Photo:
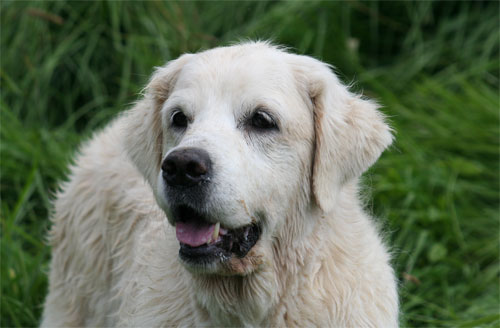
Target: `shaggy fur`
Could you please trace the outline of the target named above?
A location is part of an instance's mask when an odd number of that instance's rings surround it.
[[[115,120],[83,146],[72,167],[70,176],[57,195],[50,238],[52,249],[49,293],[46,300],[42,326],[277,326],[394,327],[398,325],[398,301],[395,278],[389,263],[390,259],[372,220],[363,210],[359,199],[358,178],[392,142],[390,130],[373,103],[349,92],[326,65],[310,57],[294,55],[262,41],[231,46],[183,56],[157,69],[146,89],[144,97],[130,110]],[[235,258],[200,269],[182,263],[178,258],[179,244],[169,217],[171,210],[160,168],[163,159],[174,149],[191,146],[203,148],[211,155],[216,173],[208,202],[200,206],[216,215],[223,226],[237,227],[257,221],[264,227],[259,241],[244,258]],[[268,108],[279,120],[279,132],[258,133],[244,127],[244,118],[256,108]],[[182,133],[169,128],[169,114],[180,107],[191,120],[188,129]]]

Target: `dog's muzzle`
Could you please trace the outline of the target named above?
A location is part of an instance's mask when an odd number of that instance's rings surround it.
[[[181,148],[173,151],[166,157],[161,166],[169,204],[171,208],[171,222],[176,226],[176,236],[180,243],[180,249],[179,253],[182,260],[191,264],[201,265],[217,261],[224,262],[234,256],[242,259],[258,241],[261,231],[261,227],[254,223],[233,229],[228,229],[221,225],[218,218],[212,217],[205,211],[208,192],[210,188],[210,181],[213,175],[212,168],[212,162],[209,155],[205,150],[198,148]]]

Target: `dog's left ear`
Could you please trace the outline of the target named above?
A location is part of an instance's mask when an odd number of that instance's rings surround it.
[[[315,150],[313,166],[312,191],[316,202],[323,211],[327,212],[333,209],[340,190],[344,184],[358,177],[376,161],[384,149],[392,143],[392,135],[389,126],[385,123],[383,115],[377,110],[377,105],[372,101],[366,100],[357,95],[350,93],[346,86],[342,84],[327,65],[311,57],[292,55],[294,59],[292,63],[292,68],[307,103],[311,105],[314,117],[315,143]]]
[[[151,79],[145,89],[144,98],[137,102],[137,104],[125,114],[125,130],[127,134],[125,136],[125,147],[131,160],[150,184],[154,190],[156,190],[157,178],[161,164],[163,131],[162,130],[162,122],[160,112],[162,106],[171,93],[180,72],[192,55],[186,54],[177,59],[169,62],[165,66],[157,68]]]

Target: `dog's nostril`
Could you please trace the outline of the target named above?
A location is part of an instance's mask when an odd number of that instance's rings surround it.
[[[186,171],[187,174],[193,177],[198,177],[206,174],[207,172],[207,167],[201,162],[192,161],[187,164]]]
[[[169,186],[192,186],[202,181],[207,180],[211,170],[211,161],[207,152],[202,149],[196,148],[184,148],[173,151],[169,154],[162,164],[163,177]]]
[[[167,160],[163,162],[162,169],[166,174],[171,175],[172,175],[176,173],[176,167],[174,162],[172,161]]]

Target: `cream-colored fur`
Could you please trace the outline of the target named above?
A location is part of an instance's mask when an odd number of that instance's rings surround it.
[[[183,56],[156,71],[141,100],[83,146],[72,167],[68,182],[63,184],[56,200],[50,239],[52,246],[49,293],[46,300],[42,326],[169,326],[394,327],[398,325],[398,300],[395,280],[388,253],[371,218],[363,210],[359,199],[358,178],[393,140],[390,132],[375,104],[349,92],[326,65],[310,57],[294,55],[263,42],[251,42]],[[207,207],[215,213],[223,226],[236,227],[261,219],[264,228],[259,241],[243,259],[232,259],[223,266],[214,265],[199,271],[182,264],[178,257],[179,243],[168,219],[170,208],[160,171],[161,161],[174,149],[187,146],[201,147],[211,155],[217,175]],[[257,134],[242,127],[240,119],[257,107],[269,108],[279,119],[279,132],[272,134]],[[169,129],[169,112],[181,107],[191,119],[189,128],[183,133]]]

